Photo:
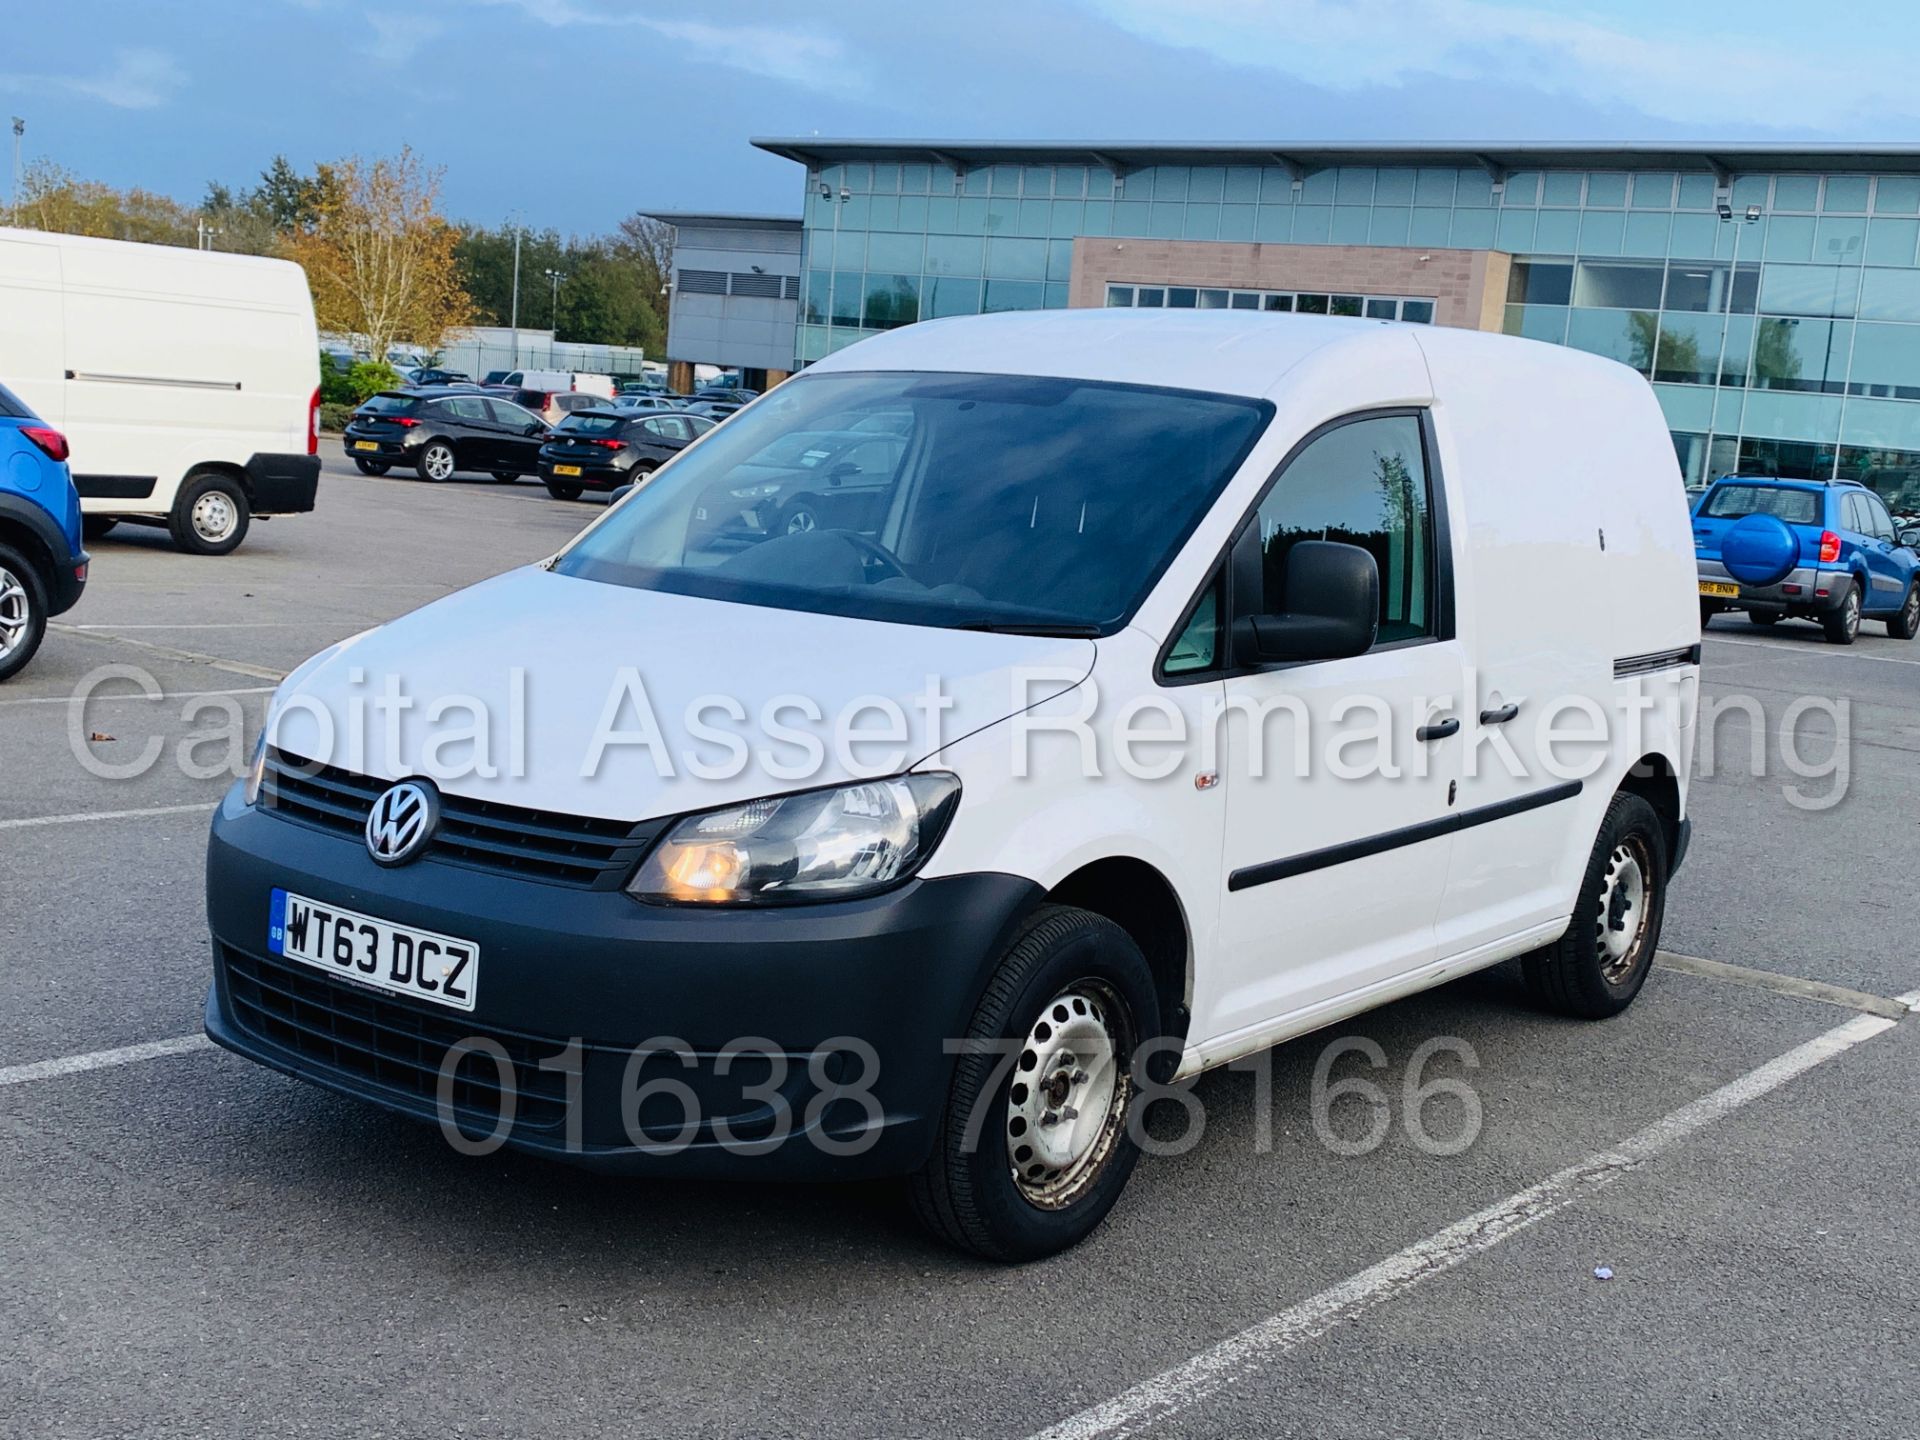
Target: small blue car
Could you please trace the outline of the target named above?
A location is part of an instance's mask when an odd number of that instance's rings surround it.
[[[23,670],[39,647],[49,618],[70,609],[79,599],[86,582],[89,561],[82,544],[80,502],[67,465],[68,445],[62,433],[46,425],[4,385],[0,385],[0,682]]]
[[[1756,625],[1769,626],[1788,616],[1815,620],[1833,644],[1852,644],[1863,617],[1884,621],[1891,637],[1912,640],[1920,628],[1920,528],[1898,529],[1881,497],[1860,483],[1735,476],[1721,477],[1700,496],[1693,509],[1702,626],[1721,610],[1743,610]]]

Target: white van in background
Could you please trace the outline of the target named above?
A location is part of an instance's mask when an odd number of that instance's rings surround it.
[[[301,267],[286,261],[13,229],[0,231],[0,378],[69,439],[72,471],[90,538],[125,518],[165,523],[179,548],[195,554],[226,554],[241,544],[252,516],[311,511],[317,490],[318,342],[308,285]]]
[[[517,370],[509,373],[501,383],[505,386],[551,392],[576,392],[611,399],[615,392],[614,383],[610,375],[549,370]]]

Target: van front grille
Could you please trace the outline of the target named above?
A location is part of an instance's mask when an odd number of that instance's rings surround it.
[[[423,857],[577,888],[616,889],[669,821],[662,819],[636,823],[560,814],[442,793],[440,824]],[[375,800],[393,783],[270,749],[261,794],[262,808],[281,817],[344,836],[361,837]]]

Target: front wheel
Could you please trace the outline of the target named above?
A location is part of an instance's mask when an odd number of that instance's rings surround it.
[[[0,681],[9,678],[28,664],[43,639],[48,616],[47,590],[40,573],[19,551],[8,545],[0,544]]]
[[[1548,1007],[1576,1018],[1601,1019],[1620,1013],[1632,1002],[1648,976],[1661,934],[1669,867],[1665,828],[1650,804],[1640,796],[1622,791],[1613,797],[1597,836],[1569,927],[1560,940],[1524,958],[1522,967],[1524,982]]]
[[[190,554],[218,556],[230,553],[244,540],[251,519],[246,495],[237,482],[222,473],[190,476],[180,490],[168,519],[169,531],[177,547]]]
[[[442,440],[434,440],[423,446],[415,464],[420,478],[430,481],[445,481],[453,476],[456,464],[455,456],[450,444]]]
[[[1132,1069],[1141,1040],[1158,1032],[1157,994],[1145,958],[1128,934],[1106,918],[1072,907],[1046,906],[1036,912],[1006,951],[967,1029],[968,1050],[957,1061],[930,1158],[911,1183],[912,1202],[921,1221],[941,1240],[990,1259],[1008,1262],[1036,1259],[1066,1249],[1090,1234],[1115,1204],[1139,1155],[1134,1133],[1140,1097]]]
[[[391,467],[389,462],[370,460],[354,456],[354,463],[361,473],[371,476],[379,476],[387,474]]]
[[[1910,640],[1920,633],[1920,579],[1916,581],[1909,589],[1905,602],[1900,611],[1886,622],[1889,635],[1895,639]]]
[[[545,486],[550,495],[557,500],[572,501],[579,499],[584,489],[583,485],[551,481],[547,481]]]
[[[1861,601],[1859,587],[1849,582],[1846,592],[1838,608],[1821,621],[1827,641],[1840,645],[1852,645],[1858,634],[1861,617]]]

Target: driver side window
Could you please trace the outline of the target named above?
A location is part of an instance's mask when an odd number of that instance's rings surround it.
[[[1295,456],[1260,505],[1255,518],[1262,547],[1263,610],[1277,610],[1284,593],[1289,552],[1305,540],[1333,541],[1365,548],[1377,562],[1380,585],[1379,645],[1439,635],[1430,485],[1420,419],[1412,414],[1359,418],[1326,431]]]

